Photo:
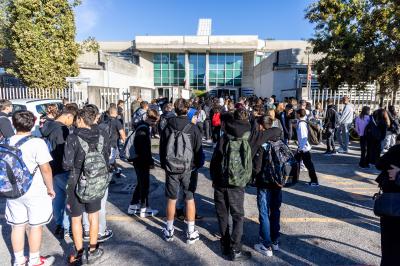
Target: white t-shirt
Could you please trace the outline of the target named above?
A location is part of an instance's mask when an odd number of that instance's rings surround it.
[[[22,154],[22,158],[25,164],[31,173],[32,173],[38,165],[42,165],[51,161],[52,158],[49,152],[48,147],[44,140],[38,138],[34,138],[25,142],[20,148]],[[33,195],[47,195],[47,189],[44,182],[40,169],[38,168],[33,179],[31,186],[26,194]],[[27,135],[15,135],[10,138],[10,145],[12,146],[16,144],[16,143]]]

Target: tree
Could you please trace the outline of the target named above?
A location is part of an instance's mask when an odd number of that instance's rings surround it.
[[[379,93],[383,95],[398,90],[400,77],[400,36],[399,32],[400,22],[400,8],[395,0],[321,0],[309,6],[306,12],[306,18],[315,25],[315,34],[311,40],[314,52],[326,55],[315,63],[321,86],[336,89],[345,83],[352,87],[363,89],[367,83],[376,81],[379,86]]]
[[[80,49],[79,45],[75,41],[75,25],[73,7],[79,4],[81,1],[55,0],[1,0],[6,2],[6,14],[7,18],[5,34],[5,41],[6,47],[12,51],[15,59],[9,72],[22,79],[25,84],[31,87],[42,88],[49,88],[51,87],[62,88],[66,86],[65,78],[69,76],[76,76],[79,72],[78,66],[76,62]]]

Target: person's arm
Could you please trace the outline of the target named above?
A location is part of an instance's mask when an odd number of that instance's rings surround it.
[[[0,120],[0,131],[2,135],[6,138],[9,138],[15,135],[14,130],[10,121],[7,117],[1,117]]]
[[[120,137],[123,143],[125,143],[126,139],[126,134],[124,129],[120,129],[119,131]]]
[[[359,117],[357,117],[355,121],[355,129],[358,135],[360,134],[360,122],[361,122]]]
[[[198,168],[202,167],[202,158],[203,154],[202,145],[202,136],[198,127],[194,126],[193,127],[194,136],[193,140],[194,146],[193,144],[194,160],[194,164],[196,168]]]
[[[55,197],[55,193],[53,189],[53,179],[52,170],[49,163],[46,163],[38,166],[41,172],[43,179],[44,182],[47,189],[47,193],[53,200]]]

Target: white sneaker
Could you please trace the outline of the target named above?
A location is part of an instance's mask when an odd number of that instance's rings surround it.
[[[172,242],[174,239],[174,229],[170,230],[166,229],[168,228],[163,228],[162,230],[164,239],[168,242]]]
[[[140,211],[140,217],[143,218],[151,216],[154,216],[158,214],[158,210],[152,209],[149,207],[145,208],[141,208]]]
[[[137,204],[133,204],[135,205],[129,205],[127,213],[130,215],[134,215],[136,213],[140,210],[140,206]]]
[[[199,232],[196,230],[192,232],[191,233],[187,232],[187,239],[186,243],[189,244],[193,244],[197,241],[199,240],[200,236],[199,237]]]
[[[279,251],[279,243],[277,242],[273,242],[272,245],[272,249],[275,251]]]
[[[18,263],[15,261],[14,260],[13,266],[26,266],[28,263],[29,258],[25,256],[25,261],[20,263]]]
[[[38,264],[31,264],[29,261],[28,265],[31,266],[50,266],[54,264],[55,260],[56,259],[52,256],[45,256],[47,257],[40,256]]]
[[[260,253],[266,256],[271,257],[273,256],[273,252],[271,247],[267,248],[262,244],[260,243],[254,245],[254,249]]]

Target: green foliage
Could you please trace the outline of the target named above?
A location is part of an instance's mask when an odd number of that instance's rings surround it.
[[[306,17],[310,22],[315,24],[315,32],[311,42],[313,46],[313,52],[324,54],[323,58],[315,62],[315,68],[318,74],[321,86],[336,89],[344,83],[362,90],[367,83],[377,81],[380,86],[381,93],[385,94],[398,89],[400,77],[400,56],[400,8],[396,0],[320,0],[310,5],[306,12]]]
[[[80,44],[80,53],[82,54],[86,52],[91,52],[96,53],[100,50],[100,46],[98,42],[97,42],[95,38],[90,36]]]
[[[25,84],[31,87],[44,88],[56,87],[61,88],[66,86],[65,78],[69,76],[74,76],[78,75],[79,71],[76,61],[79,54],[79,46],[75,41],[75,25],[73,8],[80,1],[56,0],[0,0],[7,1],[6,8],[7,20],[8,26],[5,31],[5,37],[6,45],[13,53],[15,57],[15,61],[10,72],[23,80]]]

